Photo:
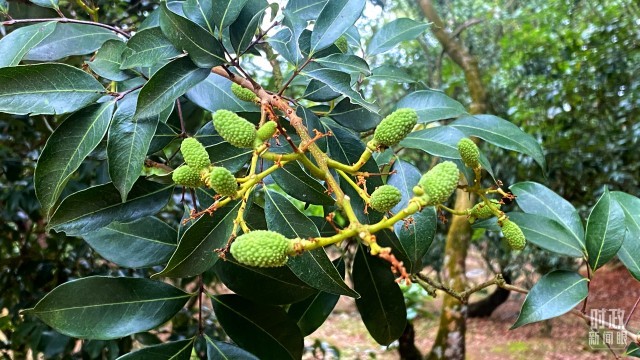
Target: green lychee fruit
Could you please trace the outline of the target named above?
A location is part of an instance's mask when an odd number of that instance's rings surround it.
[[[469,222],[472,223],[476,221],[474,220],[481,219],[486,219],[494,216],[493,212],[492,212],[490,207],[483,201],[475,205],[470,209],[469,214]],[[501,205],[499,201],[495,199],[491,199],[490,202],[498,209],[500,209]]]
[[[525,248],[526,242],[525,236],[522,231],[520,227],[515,223],[509,220],[510,219],[506,219],[499,222],[499,224],[502,228],[503,235],[508,244],[511,249],[516,250],[521,250]]]
[[[227,110],[218,110],[213,114],[212,119],[214,126],[221,137],[235,147],[244,148],[253,148],[255,137],[256,139],[256,131],[255,127],[252,123],[232,112]]]
[[[187,165],[196,170],[200,170],[212,165],[208,154],[204,146],[195,138],[191,137],[183,140],[181,147],[181,151],[184,159]]]
[[[236,194],[238,186],[235,176],[227,169],[223,167],[214,167],[210,170],[209,179],[209,186],[218,194],[222,196],[227,196],[232,197]]]
[[[428,205],[434,205],[444,203],[451,195],[457,187],[459,179],[459,171],[455,163],[450,161],[446,161],[438,164],[421,177],[419,184],[424,189],[424,195],[427,199]]]
[[[381,121],[374,133],[374,141],[381,145],[388,147],[395,146],[408,135],[416,124],[418,119],[418,116],[415,110],[410,108],[401,108],[390,114]]]
[[[391,185],[384,185],[379,187],[371,194],[370,203],[371,208],[377,211],[382,212],[386,212],[390,210],[401,201],[402,195],[399,189]]]
[[[348,41],[345,36],[341,36],[335,41],[334,45],[343,53],[347,53],[348,49]]]
[[[240,85],[236,83],[232,83],[231,88],[233,94],[239,99],[243,101],[250,102],[254,102],[258,98],[254,92],[246,88],[245,88]]]
[[[203,186],[204,184],[200,176],[200,171],[193,168],[188,165],[182,165],[173,171],[172,176],[173,181],[177,184],[185,187],[196,188]]]
[[[276,232],[263,230],[256,230],[239,236],[232,244],[230,248],[230,252],[237,261],[246,265],[258,267],[280,267],[286,264],[288,257],[288,253],[292,252],[293,248],[293,243],[283,235]]]
[[[256,136],[257,134],[257,139],[261,142],[263,142],[270,139],[275,133],[277,129],[277,124],[273,121],[269,121],[265,123],[257,130]]]
[[[477,146],[471,139],[467,138],[462,138],[457,145],[460,155],[464,164],[471,168],[476,168],[480,166],[479,161],[480,155],[479,150]]]

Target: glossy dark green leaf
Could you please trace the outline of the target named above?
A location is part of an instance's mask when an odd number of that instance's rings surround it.
[[[145,347],[120,357],[116,360],[190,360],[195,338],[191,339],[183,340]]]
[[[296,360],[302,357],[304,341],[299,329],[294,321],[290,319],[281,307],[252,302],[239,296],[230,294],[214,296],[211,298],[216,317],[225,331],[234,342],[263,360],[280,360],[289,359]]]
[[[311,20],[315,20],[318,16],[328,1],[329,0],[290,0],[287,4],[287,9],[290,13],[299,18],[306,21]]]
[[[127,48],[126,44],[124,42],[117,40],[107,40],[102,46],[92,61],[88,62],[88,64],[92,71],[104,78],[115,81],[124,81],[134,76],[134,73],[123,70],[121,70],[121,61],[123,53]]]
[[[337,92],[332,90],[329,86],[317,80],[313,79],[308,83],[303,96],[306,99],[313,101],[322,102],[329,101],[335,99],[342,95]]]
[[[214,112],[220,109],[224,109],[235,112],[260,112],[259,107],[252,103],[240,100],[231,93],[231,81],[215,74],[211,74],[203,81],[191,89],[185,94],[187,98],[199,106],[211,112]]]
[[[516,322],[510,329],[514,329],[523,325],[548,319],[562,315],[568,312],[585,299],[588,293],[587,279],[576,273],[562,270],[558,270],[547,274],[538,281],[528,293]]]
[[[260,360],[252,354],[234,345],[225,342],[215,341],[210,338],[205,334],[204,336],[206,340],[207,346],[207,360]]]
[[[144,180],[139,180],[133,187],[126,202],[122,202],[119,192],[112,183],[90,187],[66,197],[57,208],[49,222],[48,227],[58,232],[64,231],[68,236],[76,236],[83,235],[106,226],[115,221],[120,222],[130,222],[148,216],[156,214],[166,205],[173,190],[173,185],[165,185]]]
[[[231,24],[229,30],[231,43],[237,53],[245,51],[253,39],[260,24],[269,5],[266,0],[248,0],[242,9],[236,20]]]
[[[386,24],[374,34],[370,42],[367,47],[367,55],[371,56],[383,53],[393,48],[401,42],[415,39],[429,27],[429,24],[415,21],[408,18],[400,18]]]
[[[424,151],[431,155],[454,159],[459,159],[460,155],[457,148],[457,144],[461,138],[466,137],[464,133],[457,129],[450,126],[439,126],[437,127],[429,128],[422,130],[412,132],[400,142],[400,146],[417,149]]]
[[[226,286],[234,292],[250,300],[267,304],[278,305],[288,304],[300,301],[314,294],[317,291],[303,282],[290,270],[286,267],[270,268],[262,268],[254,267],[239,263],[228,253],[226,259],[217,261],[214,267],[217,276]],[[255,285],[260,283],[260,287]]]
[[[623,243],[617,254],[619,258],[635,279],[640,280],[640,199],[631,195],[621,192],[611,192],[611,197],[618,203],[624,212],[626,229],[627,229]]]
[[[387,184],[394,186],[399,189],[402,195],[401,201],[395,206],[391,210],[392,213],[396,213],[405,208],[408,204],[410,199],[414,196],[413,191],[413,187],[417,185],[422,175],[420,171],[413,165],[409,163],[396,158],[392,165],[391,172],[394,172],[387,178]]]
[[[265,188],[265,211],[267,218],[267,222],[269,226],[269,230],[276,231],[289,238],[301,238],[318,237],[319,233],[313,222],[283,195],[277,192]]]
[[[367,329],[376,342],[382,345],[388,345],[402,335],[406,325],[406,309],[402,292],[396,282],[389,263],[377,257],[369,255],[364,247],[360,245],[354,260],[352,275],[355,290],[362,296],[356,302],[358,310]]]
[[[411,83],[415,82],[403,69],[395,66],[387,65],[383,65],[373,69],[372,74],[368,79],[375,80],[396,82],[399,83]]]
[[[35,191],[43,211],[48,215],[56,203],[72,174],[77,170],[84,160],[98,145],[102,140],[107,132],[115,104],[111,102],[91,106],[79,111],[68,118],[59,126],[49,138],[38,160],[34,178]]]
[[[172,61],[157,71],[149,80],[141,90],[139,95],[135,117],[140,118],[149,118],[157,115],[172,104],[175,100],[196,85],[206,79],[210,72],[208,69],[198,68],[188,57],[183,57]]]
[[[313,32],[311,36],[311,52],[314,53],[323,49],[331,45],[354,24],[361,14],[365,5],[365,0],[333,0],[326,3],[316,20]]]
[[[39,6],[56,9],[60,8],[59,7],[59,0],[29,0],[30,2]]]
[[[191,59],[198,67],[211,69],[213,67],[225,63],[224,52],[222,44],[211,34],[198,25],[187,19],[173,12],[167,8],[166,3],[162,2],[160,6],[161,7],[160,20],[160,26],[164,34],[175,47],[182,51],[186,51]]]
[[[401,221],[396,223],[394,226],[395,233],[399,241],[399,244],[408,258],[410,262],[404,264],[409,273],[416,273],[423,269],[422,260],[431,245],[436,233],[438,222],[438,216],[435,207],[427,207],[420,212],[416,213],[411,216],[412,220],[407,223]]]
[[[379,124],[382,119],[382,117],[376,113],[368,110],[359,105],[353,104],[346,98],[338,103],[331,111],[332,112],[328,115],[341,125],[359,132],[363,132],[374,128]]]
[[[290,47],[299,48],[299,46],[292,40],[293,36],[293,32],[288,28],[283,28],[274,35],[268,38],[267,41],[277,53],[290,63],[296,65],[298,64],[298,59],[302,57],[297,51],[293,51]]]
[[[332,205],[336,202],[332,197],[327,194],[327,189],[314,178],[307,174],[297,162],[291,162],[282,167],[271,175],[277,184],[289,195],[299,200],[313,204],[324,205]]]
[[[182,7],[185,17],[199,25],[210,33],[215,35],[215,25],[213,22],[213,15],[218,8],[217,7],[216,1],[192,0],[187,0],[182,3]]]
[[[26,53],[32,48],[37,45],[52,33],[56,26],[57,22],[47,22],[28,26],[17,29],[5,36],[0,41],[0,67],[13,66],[18,65]]]
[[[130,69],[136,67],[150,67],[156,64],[164,62],[181,54],[164,35],[159,27],[152,27],[154,28],[145,29],[138,32],[131,37],[126,44],[127,48],[123,53],[121,69]]]
[[[99,49],[106,40],[118,39],[117,35],[112,31],[99,27],[90,25],[70,23],[58,23],[53,32],[36,46],[29,51],[24,58],[26,60],[51,61],[60,59],[74,55],[83,55],[92,53]]]
[[[213,10],[210,14],[220,34],[223,30],[229,26],[237,19],[248,0],[212,0],[214,12]]]
[[[625,215],[618,202],[611,198],[609,191],[605,187],[605,191],[593,208],[587,220],[585,235],[588,258],[590,267],[594,271],[599,268],[614,257],[621,247],[624,240],[626,230],[625,221]]]
[[[627,348],[625,352],[626,357],[627,356],[630,356],[640,358],[640,345],[637,344],[633,342],[631,342]]]
[[[94,102],[105,94],[105,89],[93,76],[81,70],[65,64],[39,64],[0,68],[0,112],[23,115],[29,114],[33,115],[44,114],[62,114],[76,111]]]
[[[519,225],[528,241],[540,247],[559,254],[574,257],[584,257],[583,244],[576,239],[570,231],[566,227],[555,220],[541,215],[513,212],[508,214],[509,218],[518,225]]]
[[[153,277],[165,276],[170,277],[184,278],[201,274],[215,264],[219,258],[214,250],[225,246],[231,234],[233,226],[233,221],[237,214],[240,204],[239,202],[232,202],[214,212],[212,216],[205,215],[196,220],[184,233],[181,237],[176,250],[163,270],[159,273],[153,275]]]
[[[59,332],[77,338],[106,340],[118,338],[157,327],[170,319],[184,306],[191,295],[179,289],[167,284],[142,278],[118,278],[94,276],[68,282],[55,288],[27,312],[36,316]]]
[[[467,113],[463,105],[439,91],[429,90],[422,90],[411,93],[400,100],[395,107],[399,108],[412,108],[416,110],[418,114],[420,123],[426,123],[446,119],[459,117],[459,116]]]
[[[460,118],[450,125],[464,132],[468,136],[476,136],[490,143],[503,148],[519,152],[530,156],[544,169],[546,169],[546,164],[543,152],[541,147],[534,137],[526,133],[512,123],[508,121],[492,115],[476,115]]]
[[[127,223],[114,223],[92,232],[83,235],[84,240],[98,253],[106,259],[122,267],[135,268],[143,268],[166,263],[176,249],[177,243],[177,232],[172,227],[155,217],[147,217]]]
[[[197,132],[196,137],[205,147],[210,157],[210,159],[215,166],[223,166],[233,173],[237,172],[246,164],[253,154],[253,149],[248,149],[238,148],[225,141],[215,130],[210,120]]]
[[[328,56],[317,59],[316,62],[328,68],[351,74],[362,74],[368,77],[371,73],[369,66],[365,60],[357,56],[348,54],[333,54]]]

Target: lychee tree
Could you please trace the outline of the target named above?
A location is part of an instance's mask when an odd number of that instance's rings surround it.
[[[364,41],[355,25],[365,6],[365,0],[290,0],[282,10],[264,0],[204,1],[163,1],[135,31],[100,22],[99,9],[84,4],[91,21],[66,17],[56,1],[32,1],[59,13],[59,17],[14,20],[7,12],[7,2],[0,1],[9,34],[0,40],[0,113],[39,117],[56,125],[39,156],[34,179],[35,190],[51,231],[85,239],[99,255],[123,268],[152,268],[150,277],[87,276],[60,285],[23,313],[33,315],[62,334],[81,339],[111,340],[158,328],[188,306],[198,306],[198,331],[190,337],[143,348],[120,357],[128,360],[148,357],[189,358],[198,343],[212,359],[230,357],[273,359],[302,358],[304,339],[324,323],[341,295],[354,298],[365,326],[375,341],[387,346],[403,334],[407,314],[400,284],[417,283],[433,295],[441,290],[466,305],[471,294],[493,285],[528,294],[514,328],[569,313],[591,322],[588,310],[588,282],[597,270],[617,255],[635,278],[640,280],[640,198],[605,189],[584,225],[573,206],[542,184],[524,181],[505,189],[474,141],[481,141],[529,156],[545,171],[544,154],[536,140],[506,120],[490,115],[470,115],[459,102],[419,84],[384,118],[366,96],[371,83],[406,80],[388,64],[371,69],[376,56],[420,35],[429,26],[404,17],[390,22]],[[544,275],[530,291],[507,283],[500,275],[478,286],[455,289],[421,272],[438,224],[454,216],[467,218],[474,227],[503,232],[506,246],[517,252],[530,243],[557,254],[584,259],[588,264],[588,276],[560,269]],[[73,193],[66,185],[89,155],[101,149],[109,179]],[[409,151],[421,151],[434,158],[432,169],[419,169],[402,156]],[[286,78],[271,82],[258,65],[267,63],[278,68],[286,64]],[[232,293],[218,294],[201,276],[211,270]],[[479,200],[464,210],[449,208],[453,193]],[[632,350],[637,348],[639,335],[624,327]],[[210,302],[213,312],[202,316],[203,302]],[[182,219],[170,210],[184,205]],[[521,212],[504,205],[514,199]],[[73,32],[83,41],[67,41]],[[69,60],[83,58],[82,67]],[[188,286],[195,277],[199,286]]]

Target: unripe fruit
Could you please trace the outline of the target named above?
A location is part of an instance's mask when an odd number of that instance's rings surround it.
[[[414,109],[406,108],[401,108],[390,114],[381,121],[374,133],[374,141],[381,145],[388,147],[396,145],[408,135],[416,124],[418,119],[418,115]]]
[[[463,163],[469,167],[476,168],[480,166],[479,161],[480,155],[479,150],[477,146],[471,139],[467,138],[463,138],[457,143],[458,150],[461,156]]]
[[[348,42],[345,36],[341,36],[336,40],[334,44],[342,53],[346,53],[348,50]]]
[[[172,176],[173,181],[177,184],[183,186],[192,188],[196,188],[200,187],[204,185],[201,179],[199,170],[194,169],[187,165],[182,165],[173,171]]]
[[[247,89],[236,83],[232,83],[231,88],[233,94],[239,99],[243,101],[250,102],[254,102],[257,98],[257,96],[251,90]]]
[[[227,196],[232,197],[236,194],[238,186],[236,179],[232,173],[227,169],[223,167],[214,167],[210,170],[209,179],[209,186],[218,194],[222,196]]]
[[[521,250],[525,248],[526,242],[525,236],[520,228],[517,224],[507,219],[500,221],[499,223],[502,228],[503,235],[508,244],[511,249],[516,250]]]
[[[390,210],[401,201],[402,195],[399,189],[391,185],[384,185],[379,187],[371,194],[370,203],[371,208],[377,211],[382,212],[386,212]]]
[[[182,141],[181,147],[181,151],[184,159],[187,165],[196,170],[200,170],[205,168],[211,165],[211,161],[207,152],[203,145],[195,138],[187,138]]]
[[[287,254],[293,250],[293,243],[288,239],[282,235],[276,232],[263,230],[256,230],[239,236],[232,244],[230,248],[230,252],[237,261],[246,265],[258,267],[277,267],[285,265],[288,258]]]
[[[214,126],[221,137],[235,147],[244,148],[253,148],[255,137],[256,139],[256,130],[254,125],[245,119],[230,111],[226,110],[218,110],[213,114],[212,119]]]
[[[438,164],[421,177],[419,184],[423,189],[429,205],[434,205],[444,203],[451,195],[457,187],[459,179],[459,171],[456,164],[450,161],[446,161]]]
[[[470,209],[469,214],[469,222],[472,223],[476,221],[474,220],[481,219],[486,219],[495,215],[493,213],[490,207],[486,203],[482,202],[477,204],[472,208]],[[501,205],[499,201],[491,198],[490,202],[498,209],[500,209]]]
[[[277,125],[276,122],[272,121],[267,121],[269,122],[264,123],[257,131],[256,135],[260,142],[263,142],[270,139],[275,133],[277,129]]]

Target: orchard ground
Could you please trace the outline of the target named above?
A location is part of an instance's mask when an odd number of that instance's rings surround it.
[[[589,330],[582,319],[568,314],[548,321],[529,325],[510,331],[509,328],[516,320],[524,295],[513,292],[507,301],[494,311],[491,317],[482,319],[474,318],[467,321],[467,360],[497,359],[512,360],[527,359],[613,359],[613,355],[608,351],[590,349],[588,342]],[[366,331],[352,299],[342,297],[336,309],[325,323],[315,332],[307,337],[307,345],[318,339],[338,348],[343,359],[399,359],[398,353],[393,344],[388,349],[377,344]],[[592,281],[588,303],[588,308],[618,308],[625,311],[625,319],[640,294],[640,284],[630,276],[624,266],[615,264],[598,270]],[[427,300],[427,310],[431,313],[431,317],[419,316],[414,322],[417,346],[424,354],[430,349],[436,336],[439,320],[437,313],[441,307],[442,294],[434,300]],[[640,328],[640,309],[637,309],[629,322],[629,328],[634,329]]]

